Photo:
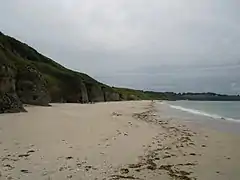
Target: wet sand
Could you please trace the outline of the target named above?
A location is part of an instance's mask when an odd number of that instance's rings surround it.
[[[240,138],[237,134],[226,133],[203,126],[199,126],[191,122],[187,122],[174,118],[169,118],[161,117],[161,112],[157,112],[155,104],[149,101],[139,101],[137,102],[118,102],[89,104],[55,104],[51,107],[27,107],[28,113],[12,114],[8,114],[0,115],[0,179],[45,180],[54,180],[71,179],[75,180],[84,179],[94,180],[135,179],[153,180],[166,179],[181,179],[185,180],[196,179],[239,179],[240,175],[239,169],[240,165]]]

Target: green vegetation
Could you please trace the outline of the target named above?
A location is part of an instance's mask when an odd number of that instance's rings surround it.
[[[124,100],[145,100],[149,99],[148,95],[145,93],[143,93],[145,92],[140,90],[136,90],[125,88],[121,88],[113,87],[117,93],[118,92],[120,94],[120,98]]]
[[[44,82],[52,100],[52,102],[78,102],[95,101],[99,101],[96,99],[103,99],[94,96],[100,95],[102,93],[90,92],[88,94],[84,94],[86,89],[92,90],[93,86],[96,90],[107,89],[109,92],[109,88],[112,92],[116,92],[114,90],[102,84],[85,74],[73,71],[66,68],[57,63],[50,59],[42,55],[32,48],[25,44],[11,37],[6,36],[1,33],[0,36],[0,53],[1,63],[12,64],[17,74],[16,78],[18,81],[18,75],[23,71],[29,68],[37,70],[39,72],[46,82]],[[31,76],[27,80],[31,80]],[[82,97],[85,96],[85,99]]]

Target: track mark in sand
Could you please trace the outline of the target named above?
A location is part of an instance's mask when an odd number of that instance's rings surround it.
[[[33,153],[36,151],[32,149],[31,149],[29,150],[24,154],[19,154],[18,157],[21,158],[26,158],[30,156],[32,152]],[[34,145],[31,145],[32,148]]]
[[[27,151],[27,155],[28,154],[35,152],[35,150],[31,150]]]
[[[97,170],[99,169],[91,165],[87,165],[83,168],[85,168],[85,171],[93,170]]]
[[[158,168],[161,170],[164,170],[168,172],[166,173],[170,174],[168,175],[175,179],[184,180],[196,180],[196,178],[194,177],[190,177],[188,176],[192,174],[192,172],[189,172],[181,170],[176,169],[174,165],[162,165]]]
[[[31,155],[29,154],[21,154],[17,157],[23,158],[21,157],[25,157],[25,158]]]
[[[145,146],[146,152],[145,150],[145,155],[141,157],[140,161],[134,164],[129,164],[128,166],[130,170],[129,174],[131,174],[133,169],[135,171],[134,175],[142,177],[142,174],[137,173],[143,171],[151,176],[152,173],[155,173],[161,177],[161,172],[165,171],[171,178],[181,180],[195,180],[196,178],[192,176],[191,168],[198,164],[196,163],[187,162],[183,158],[183,163],[175,164],[175,158],[180,155],[185,156],[183,150],[188,147],[195,147],[195,144],[192,138],[196,133],[187,128],[185,125],[181,126],[175,126],[170,124],[171,119],[163,120],[158,119],[155,113],[154,104],[152,103],[146,110],[145,112],[139,113],[134,113],[133,118],[144,121],[148,123],[154,124],[161,127],[162,129],[160,133],[157,136],[153,137],[152,145]],[[189,156],[198,155],[190,152]],[[167,164],[160,164],[165,162]],[[185,170],[187,167],[188,171]],[[146,179],[146,177],[143,178]]]
[[[137,164],[129,164],[128,167],[131,168],[139,168],[144,164],[139,163]]]
[[[111,175],[110,178],[110,180],[114,180],[125,179],[136,179],[141,180],[141,179],[133,176],[129,176],[117,175]]]
[[[23,169],[21,170],[19,171],[26,174],[31,173],[29,170]]]

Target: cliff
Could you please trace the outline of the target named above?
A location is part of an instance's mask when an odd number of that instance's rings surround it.
[[[11,64],[7,63],[7,61],[5,61],[3,54],[2,55],[0,50],[0,58],[1,56],[0,65],[0,113],[11,112],[19,112],[24,111],[24,109],[20,100],[16,93],[16,89],[15,84],[16,83],[15,76],[16,78],[15,70]]]
[[[23,43],[13,38],[0,33],[0,113],[9,112],[17,112],[24,111],[22,103],[35,105],[48,106],[50,102],[86,103],[91,102],[114,101],[120,101],[120,94],[114,89],[97,81],[85,74],[73,71],[66,68],[39,53],[34,49]]]

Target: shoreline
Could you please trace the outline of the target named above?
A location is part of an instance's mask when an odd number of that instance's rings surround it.
[[[163,179],[182,179],[186,180],[203,179],[238,179],[240,175],[238,171],[240,155],[237,154],[240,149],[240,137],[212,129],[203,125],[200,126],[192,121],[184,121],[180,118],[164,116],[164,110],[156,106],[155,102],[147,101],[135,101],[131,102],[113,102],[90,104],[52,104],[52,107],[36,107],[32,106],[26,107],[29,113],[11,114],[0,115],[0,179],[22,179],[27,180],[33,179],[37,180],[44,179],[48,180],[63,179],[90,179],[97,180],[144,179],[150,179],[154,180]]]
[[[218,131],[225,132],[237,135],[239,135],[240,123],[240,121],[234,120],[235,121],[229,120],[227,120],[220,118],[206,116],[198,113],[194,113],[186,111],[182,111],[181,109],[176,109],[171,107],[171,104],[166,103],[156,102],[156,106],[160,108],[158,109],[161,113],[161,117],[169,118],[169,117],[180,120],[182,122],[186,121],[193,124],[200,126],[199,129],[202,125],[202,127],[212,127],[209,129],[214,129]]]

